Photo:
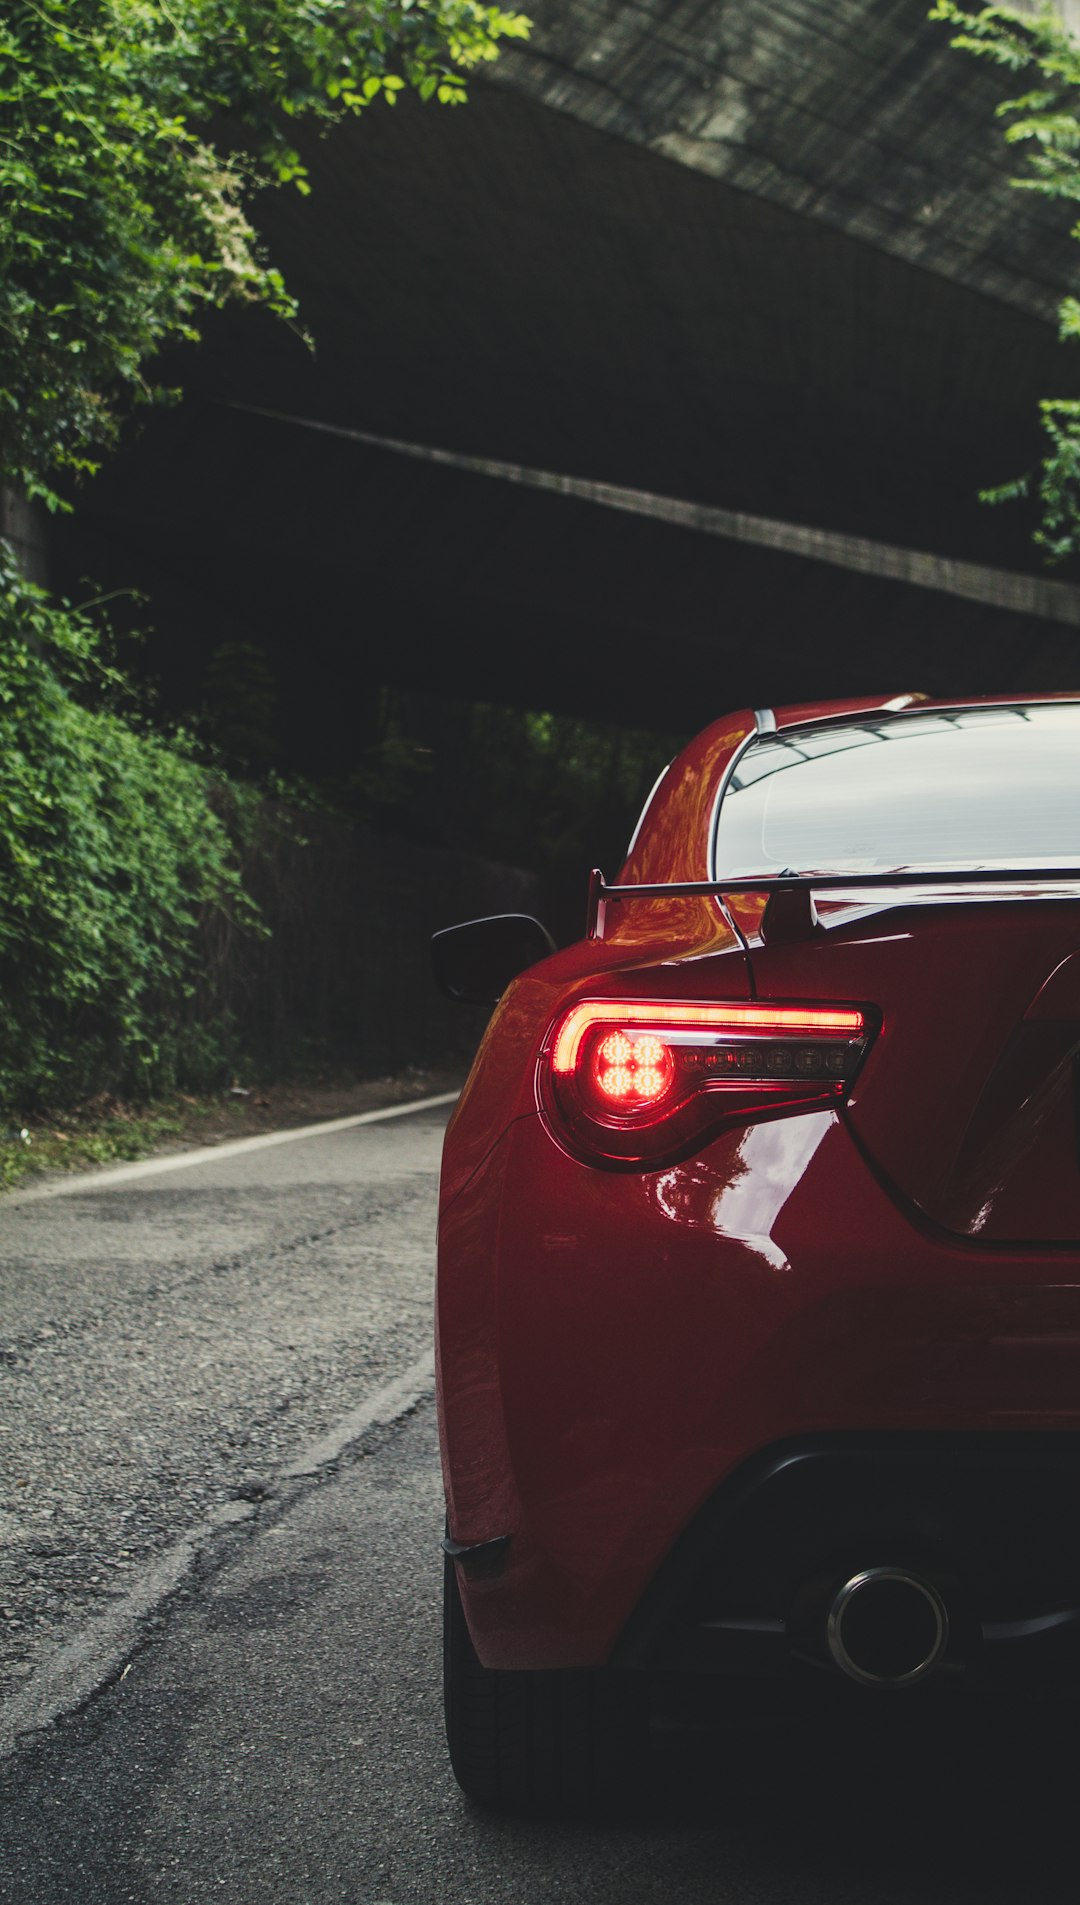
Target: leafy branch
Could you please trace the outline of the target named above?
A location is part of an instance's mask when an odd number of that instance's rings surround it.
[[[292,322],[297,311],[279,270],[265,258],[248,213],[254,194],[271,184],[310,189],[291,131],[302,120],[324,129],[412,88],[422,98],[454,106],[465,98],[469,74],[530,28],[524,16],[473,0],[13,0],[0,19],[0,479],[60,507],[54,484],[59,472],[92,472],[115,439],[127,408],[169,396],[148,379],[145,365],[166,346],[197,339],[207,311],[234,301],[263,306]],[[225,126],[228,147],[207,128]]]
[[[1025,79],[1028,88],[998,105],[997,116],[1005,122],[1004,143],[1018,150],[1026,171],[1010,180],[1015,189],[1038,193],[1053,200],[1080,201],[1080,50],[1052,5],[1043,5],[1034,15],[1005,4],[985,6],[975,12],[950,0],[936,0],[929,17],[955,28],[951,44]],[[1046,447],[1038,469],[981,493],[980,500],[995,504],[1035,495],[1041,512],[1034,538],[1052,564],[1080,551],[1080,400],[1050,397],[1039,404]],[[1063,342],[1080,339],[1080,299],[1067,295],[1058,306],[1059,335]],[[1080,220],[1070,234],[1080,241]]]

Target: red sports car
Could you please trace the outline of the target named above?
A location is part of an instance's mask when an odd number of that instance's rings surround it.
[[[733,1685],[833,1689],[842,1700],[947,1699],[955,1688],[1059,1683],[1080,1665],[1080,697],[941,704],[911,695],[734,715],[713,724],[669,766],[653,791],[617,881],[593,875],[586,938],[557,953],[537,923],[513,916],[454,928],[436,938],[436,970],[454,996],[499,1001],[445,1140],[437,1306],[439,1401],[446,1494],[446,1697],[450,1755],[460,1784],[477,1799],[520,1803],[595,1793],[630,1769],[658,1690],[693,1676],[731,1708]]]

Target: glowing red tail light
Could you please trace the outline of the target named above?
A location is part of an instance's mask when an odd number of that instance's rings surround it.
[[[867,1012],[859,1006],[609,1000],[587,1000],[572,1007],[552,1028],[541,1064],[541,1098],[556,1135],[589,1161],[628,1165],[657,1164],[696,1145],[717,1127],[832,1105],[844,1097],[871,1037]]]
[[[593,1046],[590,1062],[592,1088],[605,1100],[626,1111],[659,1104],[670,1089],[674,1076],[674,1062],[670,1046],[651,1033],[626,1032],[620,1029],[610,1033]]]

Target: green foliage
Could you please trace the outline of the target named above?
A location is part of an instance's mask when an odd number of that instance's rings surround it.
[[[233,794],[217,788],[181,740],[145,732],[117,702],[119,676],[102,657],[100,639],[88,614],[52,604],[22,577],[0,544],[0,1105],[27,1109],[36,1104],[65,1102],[105,1087],[141,1093],[221,1068],[223,1026],[197,1022],[201,932],[215,914],[251,931],[256,916],[240,885],[230,833],[217,809],[227,799],[235,827],[244,825]]]
[[[423,99],[459,104],[468,74],[529,22],[478,0],[9,0],[0,19],[0,482],[59,509],[58,476],[93,472],[131,405],[169,396],[153,386],[147,366],[164,347],[197,339],[208,311],[236,300],[296,321],[295,306],[278,270],[264,257],[248,212],[255,192],[275,184],[310,189],[291,129],[304,120],[324,128],[412,87]],[[134,716],[91,616],[50,600],[20,576],[10,549],[0,543],[0,1104],[25,1110],[112,1088],[136,1094],[213,1077],[227,1054],[228,1014],[201,967],[224,958],[237,933],[259,930],[237,861],[279,824],[251,791],[208,772],[182,738],[157,736]],[[221,681],[260,692],[220,740],[251,766],[265,765],[273,746],[273,693],[254,652],[235,644],[215,658]]]
[[[253,192],[272,182],[308,190],[305,168],[289,135],[292,121],[328,126],[380,99],[391,105],[406,86],[448,105],[463,100],[468,72],[496,55],[500,39],[526,34],[527,20],[475,0],[12,0],[0,20],[0,479],[58,506],[53,480],[60,470],[92,470],[129,404],[164,396],[147,379],[146,362],[167,345],[196,338],[207,310],[240,299],[294,319],[296,309],[279,273],[263,256],[247,212]]]
[[[1029,81],[1028,89],[1000,103],[996,111],[1005,124],[1005,142],[1021,154],[1027,170],[1011,181],[1015,188],[1059,200],[1080,201],[1080,48],[1053,7],[1045,4],[1034,15],[1009,5],[990,5],[974,11],[949,0],[937,0],[929,16],[955,28],[952,44]],[[1053,563],[1080,552],[1080,401],[1053,397],[1040,403],[1041,422],[1047,446],[1037,474],[1029,473],[982,493],[981,500],[995,504],[1035,495],[1041,512],[1035,540]],[[1059,308],[1059,334],[1064,342],[1080,339],[1080,300],[1066,296]],[[1080,240],[1080,221],[1072,228],[1072,236]]]

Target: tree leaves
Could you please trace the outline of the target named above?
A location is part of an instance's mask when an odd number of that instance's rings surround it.
[[[1051,5],[1043,5],[1035,15],[1008,5],[992,5],[973,11],[950,0],[937,0],[929,17],[957,28],[951,44],[1017,74],[1036,75],[1041,83],[997,105],[997,115],[1007,122],[1004,137],[1008,146],[1020,149],[1029,169],[1011,182],[1017,189],[1037,192],[1052,199],[1080,200],[1080,49]],[[1039,403],[1041,424],[1047,446],[1037,474],[1029,473],[981,493],[980,501],[995,504],[1036,496],[1041,514],[1033,537],[1051,564],[1080,553],[1080,401],[1056,397]],[[1059,306],[1059,334],[1063,341],[1080,340],[1080,301],[1068,295]],[[1080,223],[1071,234],[1080,240]]]
[[[0,460],[0,480],[45,493],[62,470],[87,470],[115,441],[120,420],[131,404],[155,400],[142,372],[146,361],[174,342],[197,338],[207,311],[239,299],[293,320],[297,312],[280,275],[265,258],[248,212],[254,195],[269,183],[310,192],[307,171],[285,131],[289,121],[309,120],[324,128],[410,89],[446,105],[465,99],[467,73],[496,56],[500,41],[527,33],[525,17],[471,0],[70,0],[12,0],[0,28]],[[224,115],[237,138],[227,153],[206,128]]]

